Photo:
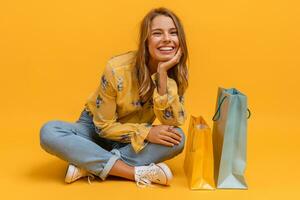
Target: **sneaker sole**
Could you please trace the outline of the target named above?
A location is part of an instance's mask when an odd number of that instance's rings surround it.
[[[167,180],[166,185],[170,185],[171,180],[173,179],[173,175],[171,171],[168,166],[164,163],[160,163],[156,165],[158,166],[162,169],[165,174],[167,178]]]
[[[68,183],[72,183],[73,181],[72,180],[74,175],[75,169],[76,168],[72,165],[69,165],[66,172],[65,178],[65,182]]]

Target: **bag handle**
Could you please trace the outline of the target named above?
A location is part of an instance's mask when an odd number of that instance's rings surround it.
[[[224,96],[218,106],[217,110],[212,119],[214,121],[215,121],[219,120],[221,112],[221,106],[226,98],[228,97],[226,96]],[[249,119],[251,115],[251,112],[249,108],[247,108],[248,114],[247,120],[248,119]],[[218,115],[217,120],[216,117],[217,113]]]

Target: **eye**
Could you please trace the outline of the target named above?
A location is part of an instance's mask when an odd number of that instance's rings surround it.
[[[155,32],[151,34],[155,35],[160,35],[162,33],[158,32]]]
[[[177,35],[179,33],[176,31],[172,31],[171,34],[173,35]]]

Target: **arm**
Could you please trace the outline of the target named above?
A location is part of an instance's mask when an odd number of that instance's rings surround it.
[[[177,126],[183,125],[186,119],[186,116],[184,106],[184,97],[178,95],[176,81],[168,77],[166,72],[157,71],[159,72],[153,74],[151,77],[156,87],[154,90],[153,96],[154,112],[156,116],[162,124]]]
[[[144,141],[148,134],[152,126],[147,123],[137,124],[139,123],[121,123],[117,122],[117,118],[118,118],[116,110],[117,106],[116,101],[117,96],[115,80],[113,74],[111,66],[108,64],[101,78],[101,83],[98,88],[92,99],[93,100],[88,106],[94,109],[90,109],[93,115],[93,121],[95,125],[96,131],[99,135],[101,137],[116,141],[127,143],[131,142],[132,146],[137,154],[147,143]]]

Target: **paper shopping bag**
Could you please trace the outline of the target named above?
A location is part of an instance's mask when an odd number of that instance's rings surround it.
[[[212,135],[211,130],[205,121],[201,116],[197,117],[191,116],[189,126],[188,134],[187,138],[186,151],[184,163],[184,169],[188,182],[190,189],[199,189],[210,190],[215,188],[214,181],[214,171],[213,173],[214,167],[213,152]]]
[[[213,134],[215,173],[215,179],[217,187],[218,188],[247,189],[247,185],[245,179],[244,174],[246,166],[246,155],[247,133],[247,118],[250,117],[250,112],[247,107],[247,97],[235,88],[227,89],[219,88],[216,106],[216,111],[214,117]]]

